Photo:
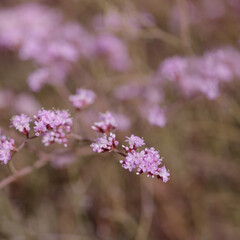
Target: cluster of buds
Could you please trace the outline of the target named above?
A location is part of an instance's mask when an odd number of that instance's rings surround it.
[[[98,132],[103,133],[103,136],[95,139],[95,142],[94,142],[90,145],[93,149],[94,152],[99,153],[105,152],[107,151],[111,152],[112,151],[117,147],[118,143],[118,141],[116,141],[116,135],[110,131],[114,130],[117,126],[117,125],[116,121],[114,117],[110,112],[108,112],[100,114],[100,120],[99,122],[95,122],[93,126],[92,125],[92,129]],[[108,135],[109,133],[109,137]]]

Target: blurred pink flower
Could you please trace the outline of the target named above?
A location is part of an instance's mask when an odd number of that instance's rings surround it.
[[[15,112],[20,113],[29,114],[27,115],[32,115],[36,113],[37,113],[38,109],[41,107],[39,103],[34,96],[31,95],[26,93],[23,93],[16,96],[15,99],[13,107]]]
[[[74,162],[76,161],[76,156],[72,153],[68,152],[64,152],[59,150],[59,151],[55,153],[53,157],[51,162],[51,166],[55,168],[63,168],[68,166]]]
[[[96,44],[97,52],[101,55],[107,56],[106,57],[109,65],[115,70],[120,71],[124,71],[130,68],[131,64],[131,60],[130,57],[128,53],[127,47],[122,40],[115,36],[107,34],[104,34],[97,37]]]
[[[112,114],[113,113],[107,112],[105,113],[101,113],[100,116],[100,120],[99,122],[95,122],[93,126],[92,125],[92,129],[98,132],[105,133],[111,132],[112,130],[116,129],[117,125],[117,121],[116,120]]]
[[[156,79],[160,79],[159,83],[165,83],[163,79],[176,83],[173,83],[188,97],[198,93],[202,93],[209,99],[213,99],[217,98],[220,93],[219,86],[221,82],[227,82],[231,81],[236,77],[240,77],[239,63],[240,65],[240,52],[233,48],[229,47],[224,47],[219,49],[206,52],[203,56],[189,57],[174,57],[167,59],[160,65],[156,75]]]
[[[69,66],[63,63],[61,64],[59,63],[54,65],[42,68],[37,69],[32,73],[29,75],[28,80],[28,84],[31,90],[35,92],[39,91],[43,86],[45,84],[53,84],[51,85],[59,84],[63,84],[66,79],[66,77],[69,71]]]
[[[13,102],[14,98],[14,95],[12,91],[8,89],[0,89],[0,109],[3,108],[8,108],[14,101]]]
[[[76,109],[81,110],[94,103],[96,98],[96,96],[94,92],[90,90],[86,89],[85,89],[80,88],[76,90],[76,94],[75,95],[71,95],[69,96],[69,100],[71,101],[73,105]]]
[[[129,130],[131,123],[129,118],[125,115],[119,113],[115,113],[113,114],[115,119],[116,119],[117,125],[119,130],[124,131],[125,131]]]
[[[11,159],[11,155],[15,148],[14,141],[13,139],[9,138],[5,137],[7,136],[2,135],[2,132],[0,132],[0,163],[2,163],[7,164],[10,159]]]
[[[160,108],[160,107],[156,105],[154,106],[153,107],[149,109],[148,115],[147,117],[150,124],[153,125],[160,127],[164,127],[166,125],[167,121],[167,119],[165,113],[165,109]]]

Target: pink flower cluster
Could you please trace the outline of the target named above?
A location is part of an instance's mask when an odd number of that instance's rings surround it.
[[[64,110],[47,110],[43,109],[38,111],[37,115],[34,115],[34,131],[36,136],[43,136],[42,141],[46,147],[54,143],[64,144],[64,146],[67,146],[67,134],[71,133],[72,127],[72,119],[68,111]],[[13,127],[29,138],[30,124],[33,121],[30,117],[24,114],[19,115],[12,116],[10,127]]]
[[[95,142],[90,145],[92,147],[94,152],[98,153],[102,153],[108,151],[110,152],[116,148],[118,144],[118,141],[116,141],[116,135],[112,133],[110,133],[108,137],[105,133],[102,137],[95,139]]]
[[[151,125],[154,125],[160,127],[164,127],[166,125],[167,121],[167,119],[165,113],[165,109],[160,108],[158,105],[157,105],[153,106],[153,107],[149,109],[148,114],[148,120]]]
[[[170,174],[169,173],[166,169],[165,166],[159,167],[162,163],[162,158],[160,158],[159,152],[154,149],[153,147],[151,148],[145,148],[144,150],[140,151],[138,148],[146,144],[145,143],[143,139],[133,135],[130,136],[132,137],[127,137],[126,143],[127,141],[129,144],[129,146],[123,146],[127,154],[125,160],[121,160],[120,163],[122,164],[123,168],[128,169],[131,173],[135,168],[137,171],[137,175],[147,172],[149,177],[150,176],[154,177],[155,176],[162,179],[164,181],[162,182],[167,182],[169,178]]]
[[[179,87],[183,94],[189,97],[197,93],[201,93],[205,95],[208,99],[214,99],[218,97],[220,93],[220,84],[231,81],[236,77],[240,77],[239,63],[240,65],[240,53],[235,49],[228,47],[216,50],[205,53],[203,56],[195,57],[180,57],[176,56],[165,60],[159,67],[157,78],[160,83],[164,83],[164,79],[175,83]]]
[[[24,114],[20,114],[22,115],[17,115],[13,116],[11,120],[11,124],[10,127],[12,127],[16,128],[19,132],[23,133],[23,134],[28,136],[29,135],[30,127],[30,122],[32,121],[31,118]]]
[[[131,64],[132,64],[129,56],[127,48],[123,41],[121,40],[117,37],[113,35],[107,34],[102,34],[97,37],[96,42],[96,48],[97,54],[102,55],[106,57],[109,65],[115,70],[120,71],[124,71],[130,68]]]
[[[92,125],[92,129],[98,132],[103,133],[103,136],[96,139],[95,138],[95,142],[90,145],[93,149],[94,152],[100,153],[104,152],[109,151],[109,152],[115,149],[118,144],[118,141],[116,141],[116,135],[111,132],[112,131],[115,129],[116,129],[117,125],[116,119],[114,117],[110,112],[105,112],[107,113],[101,113],[100,116],[100,120],[99,122],[95,122],[93,126]],[[108,135],[109,133],[109,137]]]
[[[127,169],[131,172],[136,169],[138,175],[142,173],[148,173],[148,176],[152,176],[152,177],[156,176],[166,182],[168,181],[170,175],[168,171],[166,170],[165,166],[159,167],[162,163],[162,158],[160,158],[159,152],[152,148],[145,148],[145,150],[140,151],[139,148],[145,145],[144,139],[134,135],[129,136],[126,141],[130,146],[122,146],[126,153],[126,154],[122,153],[117,150],[117,152],[124,156],[126,156],[124,160],[119,161],[121,162],[123,168]],[[99,122],[94,124],[93,129],[96,131],[103,133],[103,136],[96,139],[94,141],[90,146],[92,147],[94,152],[98,153],[109,152],[113,151],[118,145],[118,141],[116,141],[116,135],[110,132],[109,136],[107,135],[110,129],[113,130],[112,125],[113,127],[113,117],[108,111],[107,114],[101,115],[103,119],[102,120],[101,125]],[[114,121],[115,124],[115,118]]]
[[[5,137],[7,136],[2,135],[1,131],[0,134],[0,162],[4,164],[7,164],[10,159],[12,154],[15,149],[14,140],[10,138]]]
[[[90,60],[98,56],[104,55],[107,59],[109,66],[115,70],[120,71],[125,71],[130,67],[131,62],[126,45],[122,40],[113,34],[97,33],[95,37],[84,29],[78,22],[64,22],[61,12],[43,5],[34,3],[30,4],[23,4],[15,7],[0,10],[0,48],[13,50],[18,52],[20,59],[25,60],[32,60],[38,68],[28,76],[28,84],[32,91],[39,91],[44,84],[63,84],[72,70],[72,65],[77,64],[80,59],[86,59]]]
[[[24,4],[8,9],[2,9],[0,12],[0,47],[18,51],[19,57],[23,60],[32,60],[38,67],[28,78],[29,87],[34,91],[39,91],[45,83],[54,84],[63,83],[71,69],[70,64],[76,62],[82,57],[88,58],[92,56],[95,48],[95,44],[93,38],[78,23],[72,22],[63,23],[63,16],[59,11],[36,3]]]
[[[101,113],[100,116],[100,120],[99,122],[95,122],[93,126],[92,125],[92,129],[98,132],[102,133],[106,133],[106,134],[116,129],[117,125],[116,119],[114,117],[110,112],[105,112],[107,113]]]
[[[34,116],[35,122],[34,120],[35,125],[34,127],[35,135],[38,136],[42,135],[43,137],[42,142],[43,142],[45,146],[49,146],[50,144],[57,143],[62,144],[62,142],[66,148],[67,144],[67,134],[71,132],[72,128],[72,119],[70,116],[69,112],[65,110],[47,110],[43,109],[38,111],[38,114]]]
[[[73,105],[77,110],[81,110],[94,103],[96,96],[94,92],[90,90],[86,89],[78,88],[75,95],[71,95],[69,96],[69,100],[71,101]]]

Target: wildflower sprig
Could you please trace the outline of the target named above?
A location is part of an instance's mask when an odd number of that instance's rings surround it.
[[[146,148],[143,150],[139,150],[139,148],[145,145],[144,139],[132,134],[130,137],[125,137],[127,138],[128,146],[122,145],[123,150],[124,148],[125,153],[120,151],[116,149],[118,142],[116,139],[116,134],[112,133],[113,132],[107,133],[111,130],[117,128],[116,121],[111,113],[107,111],[107,114],[101,114],[102,121],[94,123],[92,129],[103,134],[101,137],[95,139],[95,141],[90,145],[93,149],[94,152],[98,153],[109,152],[113,151],[125,157],[125,159],[120,161],[123,168],[128,170],[131,172],[136,168],[136,174],[139,175],[143,173],[147,173],[148,178],[150,176],[159,178],[163,180],[163,182],[168,182],[170,174],[169,173],[165,166],[161,166],[162,164],[162,159],[159,154],[159,152],[152,147],[150,148]]]

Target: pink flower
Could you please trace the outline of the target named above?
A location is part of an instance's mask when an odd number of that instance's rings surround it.
[[[25,93],[23,93],[16,96],[15,99],[13,107],[14,107],[14,111],[18,113],[22,113],[31,115],[35,114],[38,110],[39,108],[40,110],[40,105],[36,98],[33,95]]]
[[[117,122],[118,128],[119,130],[123,131],[127,131],[130,127],[131,123],[129,118],[125,115],[118,113],[114,113],[114,116]]]
[[[139,152],[139,151],[131,150],[127,155],[125,159],[126,160],[120,161],[123,167],[123,168],[128,169],[131,173],[135,168],[137,171],[137,175],[144,173],[147,173],[149,177],[150,176],[154,177],[155,176],[164,180],[164,182],[167,182],[169,174],[165,167],[161,168],[158,166],[162,164],[162,157],[161,159],[158,151],[157,151],[153,148],[144,148],[146,149]]]
[[[147,117],[150,124],[153,125],[160,127],[164,127],[166,124],[167,120],[165,114],[165,110],[160,108],[160,107],[156,105],[150,109],[148,115],[148,117]]]
[[[166,169],[164,165],[164,167],[159,167],[162,163],[162,159],[159,154],[160,153],[153,148],[145,148],[145,150],[138,150],[138,147],[145,145],[143,139],[133,135],[131,137],[127,137],[127,142],[129,142],[129,147],[127,147],[123,146],[127,154],[126,158],[125,159],[120,161],[122,165],[122,167],[130,171],[131,173],[135,168],[137,172],[136,174],[138,175],[143,173],[147,173],[148,175],[153,177],[155,176],[162,179],[164,181],[162,182],[167,182],[170,174],[169,173]]]
[[[8,138],[5,136],[1,134],[1,131],[0,134],[0,162],[5,163],[3,164],[7,164],[8,162],[11,158],[12,152],[13,152],[15,148],[14,144],[14,140],[10,138]]]
[[[39,110],[38,114],[34,116],[35,120],[35,128],[34,126],[35,135],[38,136],[43,135],[43,137],[42,142],[43,142],[45,146],[49,146],[50,144],[57,143],[62,144],[62,142],[66,148],[67,144],[67,134],[71,132],[72,128],[72,119],[69,114],[68,111],[64,110],[47,110],[41,109],[43,110]]]
[[[165,166],[164,166],[160,168],[159,167],[158,175],[163,181],[165,184],[169,179],[170,173],[168,172]]]
[[[132,134],[130,137],[125,137],[127,138],[126,142],[130,143],[129,144],[130,151],[132,149],[136,150],[137,148],[142,146],[146,144],[145,143],[143,139],[144,138],[141,138]]]
[[[65,63],[54,63],[54,64],[47,67],[43,67],[35,70],[34,72],[29,75],[28,80],[28,84],[31,90],[35,92],[37,92],[46,84],[50,84],[54,85],[64,83],[64,82],[69,71],[69,65]]]
[[[165,79],[172,81],[178,81],[182,76],[185,72],[188,66],[186,59],[182,57],[176,56],[175,56],[165,60],[160,66],[158,71],[160,75],[160,77],[162,77]]]
[[[114,148],[115,149],[118,144],[118,141],[116,141],[116,135],[112,133],[111,132],[109,137],[105,134],[101,137],[96,139],[95,142],[90,145],[93,149],[94,152],[99,153],[105,152],[107,151],[111,152]]]
[[[14,101],[14,95],[12,91],[8,89],[1,89],[0,92],[0,109],[5,108],[7,108],[11,106],[11,105]]]
[[[101,55],[103,55],[107,57],[108,63],[114,70],[120,71],[124,71],[128,69],[131,65],[131,61],[128,52],[126,45],[118,38],[112,35],[102,35],[97,38],[97,52]]]
[[[71,101],[73,105],[76,109],[81,110],[94,103],[96,96],[94,92],[90,90],[86,89],[79,89],[81,88],[77,89],[77,93],[75,95],[71,95],[69,96],[69,100]]]
[[[30,122],[32,121],[31,118],[24,114],[20,114],[22,115],[17,115],[13,116],[11,120],[11,124],[10,127],[12,127],[16,128],[19,132],[23,133],[23,134],[28,136],[29,135],[30,127]]]
[[[92,129],[98,132],[105,133],[111,132],[113,130],[117,127],[117,123],[116,120],[110,112],[105,112],[107,113],[101,113],[100,116],[100,120],[99,122],[95,122],[93,126],[92,125]]]

